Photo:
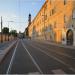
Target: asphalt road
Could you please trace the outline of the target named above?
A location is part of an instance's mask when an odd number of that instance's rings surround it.
[[[75,50],[71,49],[58,47],[53,45],[51,45],[41,42],[35,42],[37,41],[22,39],[24,40],[18,40],[17,44],[16,44],[15,48],[12,49],[6,57],[2,64],[0,66],[0,73],[3,74],[59,74],[57,73],[62,74],[75,74]]]

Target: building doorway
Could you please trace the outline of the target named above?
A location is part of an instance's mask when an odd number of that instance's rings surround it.
[[[67,45],[73,45],[73,32],[70,28],[67,32],[67,36],[66,34],[67,38]]]

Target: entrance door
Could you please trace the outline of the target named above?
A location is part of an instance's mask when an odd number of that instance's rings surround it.
[[[73,32],[70,28],[67,32],[67,45],[73,45]]]

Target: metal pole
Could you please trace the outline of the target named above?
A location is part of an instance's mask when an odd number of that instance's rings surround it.
[[[3,39],[2,34],[3,36],[2,31],[2,15],[1,17],[1,44],[3,41],[2,37]]]

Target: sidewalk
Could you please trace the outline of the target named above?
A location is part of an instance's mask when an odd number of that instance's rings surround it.
[[[42,42],[43,43],[52,45],[60,47],[67,48],[75,50],[75,46],[67,45],[66,45],[59,43],[52,42],[49,40],[34,40],[41,43]]]
[[[14,42],[11,42],[13,43],[6,45],[8,46],[4,45],[6,46],[2,48],[0,48],[0,64],[1,62],[9,51],[14,45],[16,42],[15,40]],[[2,49],[2,50],[1,51],[1,49]]]

